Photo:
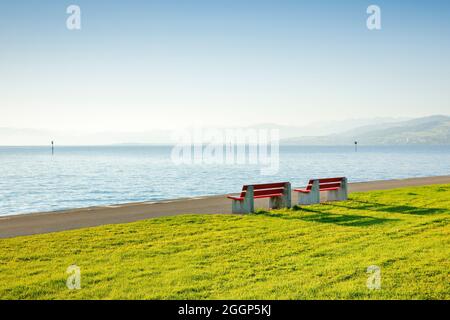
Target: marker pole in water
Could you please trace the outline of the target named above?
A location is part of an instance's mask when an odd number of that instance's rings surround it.
[[[51,141],[52,149],[52,155],[54,155],[54,141]]]
[[[357,152],[357,146],[358,142],[356,141],[354,142],[355,146],[355,152]]]

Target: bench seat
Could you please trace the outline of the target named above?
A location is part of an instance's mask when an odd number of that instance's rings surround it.
[[[263,195],[255,196],[252,198],[267,198],[278,197],[282,197],[283,195],[282,193],[276,193],[278,194],[273,194]],[[245,197],[236,196],[238,197],[232,196],[228,196],[226,197],[233,200],[237,200],[241,201],[245,199]]]
[[[310,193],[311,191],[312,190],[302,189],[294,189],[295,192],[306,193]],[[323,188],[319,190],[321,191],[332,191],[340,189],[338,187],[334,187],[332,188]]]

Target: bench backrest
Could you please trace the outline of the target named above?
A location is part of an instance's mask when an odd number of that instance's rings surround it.
[[[276,183],[258,184],[252,185],[254,189],[254,196],[262,196],[272,194],[276,194],[283,193],[287,182],[279,182],[281,183]],[[247,191],[248,185],[244,185],[241,192],[240,197],[245,197]]]
[[[342,181],[345,178],[343,177],[337,177],[335,178],[329,178],[315,179],[311,179],[308,184],[307,189],[307,190],[311,190],[314,180],[318,180],[319,182],[319,190],[325,189],[328,188],[337,188],[341,187]]]

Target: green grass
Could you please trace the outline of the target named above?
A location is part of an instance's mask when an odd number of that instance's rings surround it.
[[[188,215],[155,219],[119,225],[112,225],[48,234],[0,240],[0,299],[260,299],[450,299],[449,275],[450,265],[450,185],[441,185],[352,194],[349,201],[324,204],[290,210],[264,211],[249,215]],[[67,276],[66,269],[71,263],[81,267],[81,290],[68,290],[65,284]],[[374,264],[381,268],[381,290],[369,290],[366,286],[367,268]]]

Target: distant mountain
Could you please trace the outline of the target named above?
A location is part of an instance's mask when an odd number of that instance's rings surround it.
[[[280,138],[283,139],[311,136],[324,136],[342,132],[348,130],[358,128],[364,126],[368,127],[389,124],[407,120],[411,118],[396,118],[380,117],[378,118],[371,118],[351,119],[332,121],[318,122],[295,126],[280,125],[271,123],[267,123],[250,126],[247,128],[256,129],[278,129],[280,133]]]
[[[174,133],[172,130],[166,130],[150,129],[144,132],[115,132],[111,131],[95,132],[82,132],[62,131],[22,128],[16,128],[0,127],[0,146],[14,146],[49,145],[53,139],[57,145],[130,145],[155,144],[172,144],[176,142],[173,137]],[[393,118],[369,118],[365,119],[355,119],[332,121],[302,125],[301,123],[297,126],[280,125],[271,123],[267,123],[249,126],[241,129],[278,129],[280,134],[280,138],[284,139],[298,137],[311,133],[315,135],[326,135],[344,130],[344,128],[351,129],[363,125],[392,123],[400,120]],[[212,129],[233,129],[226,127],[222,128],[212,127],[201,127],[205,131]],[[185,128],[188,130],[193,130],[196,128]]]
[[[268,123],[250,126],[240,129],[279,129],[281,144],[306,145],[348,145],[356,141],[364,145],[426,144],[450,144],[450,116],[431,116],[417,119],[374,118],[370,119],[356,119],[291,126]],[[174,131],[168,130],[151,130],[144,132],[106,132],[84,133],[55,131],[34,129],[0,128],[0,146],[13,145],[49,145],[53,139],[57,145],[105,145],[172,144],[176,142],[173,138]],[[201,128],[205,130],[222,128]]]
[[[282,139],[281,144],[298,145],[347,145],[357,141],[361,144],[366,145],[441,145],[450,145],[450,116],[436,115],[432,116],[403,121],[363,126],[335,134],[319,136],[303,136],[295,138]]]

